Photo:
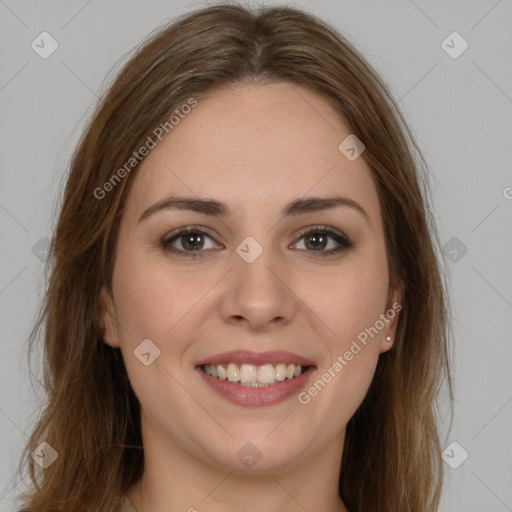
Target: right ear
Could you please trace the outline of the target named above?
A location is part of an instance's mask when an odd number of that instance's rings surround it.
[[[114,348],[119,347],[118,333],[117,324],[114,313],[113,300],[104,285],[99,293],[99,302],[98,323],[100,328],[101,336],[106,344]]]

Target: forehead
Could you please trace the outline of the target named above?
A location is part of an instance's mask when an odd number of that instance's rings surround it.
[[[245,85],[235,88],[225,87],[197,98],[197,105],[188,114],[183,115],[167,136],[162,139],[144,160],[135,174],[127,203],[127,210],[134,215],[172,193],[214,198],[227,203],[240,213],[247,212],[256,204],[261,211],[280,210],[282,204],[302,196],[338,194],[350,197],[364,204],[370,216],[379,216],[378,197],[370,169],[362,157],[350,162],[337,147],[351,132],[350,127],[324,97],[294,84],[280,82],[255,85]]]

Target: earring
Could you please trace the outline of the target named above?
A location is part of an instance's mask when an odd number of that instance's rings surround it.
[[[387,336],[386,339],[388,342],[391,342],[391,337],[389,336]]]

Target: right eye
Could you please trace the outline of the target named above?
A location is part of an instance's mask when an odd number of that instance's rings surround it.
[[[164,237],[161,241],[161,245],[163,249],[171,253],[187,257],[199,257],[204,247],[204,237],[205,237],[213,241],[213,238],[207,233],[197,227],[189,226],[189,227],[176,231]],[[177,243],[182,248],[172,245]],[[209,249],[215,248],[215,246],[208,248]]]

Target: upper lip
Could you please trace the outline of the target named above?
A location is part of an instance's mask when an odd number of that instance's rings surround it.
[[[237,364],[252,364],[258,366],[266,364],[292,364],[303,366],[314,366],[313,362],[303,357],[289,352],[281,351],[254,352],[246,350],[235,350],[214,355],[203,360],[197,363],[197,366],[208,365],[215,365],[232,363]]]

